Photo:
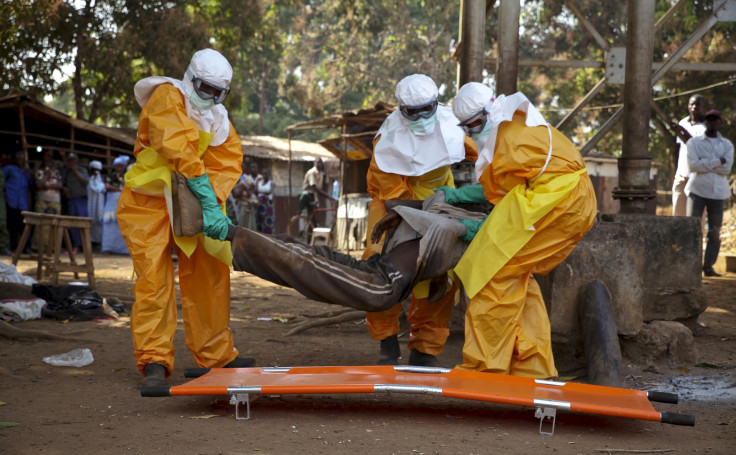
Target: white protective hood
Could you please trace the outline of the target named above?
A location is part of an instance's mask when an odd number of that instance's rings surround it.
[[[227,109],[221,104],[216,104],[212,109],[205,111],[193,109],[188,99],[194,90],[191,79],[194,75],[222,87],[229,86],[232,79],[232,68],[225,58],[218,52],[211,49],[204,49],[195,53],[184,75],[184,80],[179,80],[167,77],[159,76],[149,77],[141,80],[135,84],[134,91],[136,99],[141,107],[145,105],[157,87],[162,84],[169,83],[178,88],[184,96],[187,114],[197,125],[199,129],[212,134],[210,145],[216,146],[224,143],[229,134],[230,126]]]
[[[492,104],[489,111],[489,121],[492,122],[492,131],[482,150],[478,151],[478,159],[475,166],[476,179],[479,179],[485,170],[493,160],[498,129],[501,123],[512,120],[515,112],[518,110],[526,113],[526,125],[530,127],[539,126],[548,126],[548,124],[542,115],[523,93],[518,92],[509,96],[499,95]]]
[[[461,128],[457,126],[459,122],[449,107],[439,105],[437,111],[437,122],[432,130],[421,134],[416,134],[409,129],[406,120],[401,114],[399,110],[392,112],[382,125],[377,134],[380,138],[374,148],[374,156],[379,169],[385,172],[414,177],[423,175],[440,167],[462,161],[465,157],[464,132]]]
[[[483,109],[490,113],[490,108],[494,100],[494,94],[492,89],[484,84],[477,82],[469,82],[462,86],[458,91],[452,103],[452,107],[454,115],[462,122],[466,122],[476,115]]]

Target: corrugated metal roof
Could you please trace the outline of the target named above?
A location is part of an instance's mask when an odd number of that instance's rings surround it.
[[[330,116],[325,118],[302,122],[287,127],[287,131],[308,130],[321,128],[340,127],[344,125],[349,127],[356,125],[367,127],[369,129],[377,130],[389,114],[396,109],[397,106],[389,103],[379,102],[372,108],[353,110]],[[350,131],[353,133],[357,131]]]
[[[289,139],[266,136],[240,136],[243,153],[246,156],[276,160],[289,161]],[[295,140],[291,140],[291,157],[292,161],[313,161],[318,157],[325,159],[334,158],[334,155],[320,144]]]

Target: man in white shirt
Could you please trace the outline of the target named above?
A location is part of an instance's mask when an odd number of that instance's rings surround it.
[[[701,95],[692,95],[688,102],[688,108],[689,116],[684,118],[677,124],[673,122],[669,127],[678,134],[677,144],[680,144],[677,168],[673,184],[672,191],[673,216],[686,216],[687,197],[685,193],[685,186],[688,180],[690,172],[688,168],[687,153],[687,141],[692,137],[702,135],[705,130],[705,126],[703,122],[703,113],[705,110],[705,98]]]
[[[297,215],[306,209],[306,215],[311,219],[315,207],[319,205],[319,196],[330,199],[331,195],[326,190],[326,175],[324,171],[324,164],[322,158],[316,158],[314,162],[314,166],[307,171],[304,176],[301,193],[299,195],[298,202]]]
[[[691,175],[684,190],[688,196],[686,216],[702,217],[703,211],[707,210],[708,227],[706,248],[704,256],[703,272],[705,276],[714,277],[721,276],[712,269],[718,256],[721,243],[720,236],[720,230],[723,220],[724,202],[731,197],[731,190],[729,186],[728,177],[734,162],[734,147],[732,142],[722,136],[718,131],[721,124],[721,113],[716,110],[711,110],[705,113],[705,134],[691,138],[687,143],[687,155],[689,168]]]

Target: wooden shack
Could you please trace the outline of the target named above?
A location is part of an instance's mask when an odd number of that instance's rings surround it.
[[[3,145],[0,151],[2,165],[12,161],[16,152],[23,151],[31,168],[36,163],[41,161],[43,152],[51,152],[55,159],[60,159],[60,153],[73,152],[79,154],[80,160],[100,160],[106,168],[110,168],[115,157],[123,154],[132,156],[136,133],[134,129],[109,128],[76,119],[63,112],[54,109],[24,94],[16,94],[0,98],[0,140]]]
[[[315,159],[322,158],[329,180],[328,185],[338,178],[339,172],[339,160],[331,153],[322,146],[316,143],[265,136],[241,136],[241,141],[244,158],[244,163],[256,162],[260,169],[269,168],[274,182],[274,196],[275,226],[276,233],[286,233],[289,219],[296,214],[298,195],[302,188],[304,173],[314,165]],[[327,224],[330,220],[321,214],[321,224]],[[323,207],[329,205],[331,201],[320,201]]]

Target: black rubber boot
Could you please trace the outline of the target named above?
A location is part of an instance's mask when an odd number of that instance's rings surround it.
[[[377,364],[380,365],[397,365],[400,357],[400,348],[398,340],[398,335],[394,335],[380,341],[380,355]]]
[[[429,354],[424,353],[420,351],[412,349],[410,350],[409,365],[415,366],[438,367],[438,360],[436,356]]]
[[[256,362],[254,358],[248,357],[237,357],[223,367],[225,368],[250,368],[255,366]]]
[[[144,378],[141,384],[141,388],[147,387],[166,386],[165,378],[166,376],[166,369],[164,365],[157,363],[150,363],[145,366],[144,373]]]

